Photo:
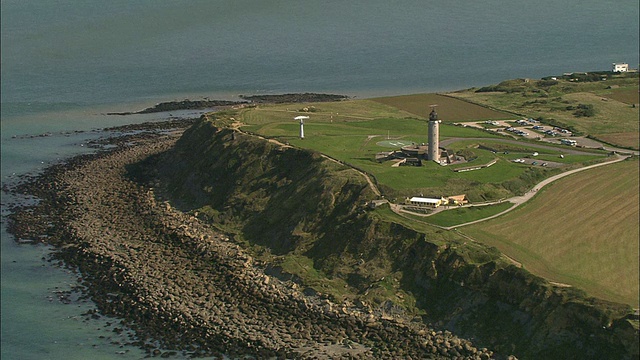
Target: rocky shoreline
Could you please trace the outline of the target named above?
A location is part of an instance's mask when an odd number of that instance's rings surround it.
[[[118,146],[111,150],[74,158],[63,164],[52,166],[41,175],[22,183],[12,191],[41,198],[37,204],[16,208],[9,219],[8,230],[20,241],[44,242],[55,246],[54,257],[79,270],[84,291],[96,304],[101,313],[121,318],[137,334],[130,344],[144,348],[150,356],[160,355],[160,349],[173,349],[187,356],[253,356],[257,358],[385,358],[438,358],[489,359],[495,355],[489,350],[475,348],[473,344],[450,333],[429,328],[421,322],[399,317],[387,317],[361,304],[334,303],[322,295],[307,296],[298,284],[267,275],[264,270],[268,265],[255,260],[225,235],[217,232],[194,217],[177,210],[154,193],[154,189],[132,181],[129,166],[150,156],[171,149],[180,133],[157,132],[112,141]]]

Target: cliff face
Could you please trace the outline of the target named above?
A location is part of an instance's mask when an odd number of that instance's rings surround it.
[[[173,151],[150,159],[131,171],[143,181],[155,181],[178,207],[185,211],[193,211],[217,226],[237,234],[238,238],[266,247],[274,254],[299,253],[313,259],[316,268],[331,276],[344,279],[355,292],[363,294],[378,275],[366,271],[368,267],[401,273],[400,288],[416,297],[417,307],[425,311],[427,320],[476,341],[476,345],[492,347],[502,354],[513,354],[521,358],[631,358],[638,356],[638,334],[624,317],[630,310],[627,306],[599,301],[570,288],[557,288],[519,268],[500,261],[496,250],[469,244],[454,234],[438,231],[422,234],[398,224],[388,222],[365,211],[363,203],[374,196],[364,178],[352,169],[333,162],[316,153],[288,147],[227,129],[219,129],[203,119],[185,132]]]
[[[181,209],[188,211],[197,210],[199,214],[220,226],[231,230],[246,239],[269,247],[275,254],[283,254],[304,246],[311,246],[317,237],[340,233],[342,228],[361,217],[362,202],[373,194],[362,176],[348,167],[328,160],[319,154],[292,148],[230,130],[221,130],[206,122],[200,122],[188,130],[178,142],[175,151],[162,158],[153,158],[142,166],[146,169],[136,173],[160,176],[162,184]]]

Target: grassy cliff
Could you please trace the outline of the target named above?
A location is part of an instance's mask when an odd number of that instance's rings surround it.
[[[505,355],[513,354],[521,358],[631,358],[638,355],[638,333],[625,318],[631,310],[628,306],[588,298],[578,290],[555,287],[506,261],[497,250],[471,241],[455,233],[409,222],[394,215],[387,207],[367,211],[365,203],[375,197],[365,178],[349,167],[330,160],[318,153],[287,146],[229,129],[221,129],[204,119],[185,132],[174,150],[150,159],[131,170],[139,179],[152,184],[177,207],[195,214],[233,236],[277,272],[287,274],[310,291],[324,293],[336,302],[352,302],[392,316],[411,315],[473,339],[476,345],[490,347]]]

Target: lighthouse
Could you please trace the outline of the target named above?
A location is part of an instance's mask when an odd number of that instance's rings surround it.
[[[435,108],[436,105],[432,105],[432,110],[430,114],[429,113],[428,142],[429,147],[428,150],[427,159],[439,162],[440,155],[439,152],[439,123],[442,121],[438,119],[437,111],[436,113]]]

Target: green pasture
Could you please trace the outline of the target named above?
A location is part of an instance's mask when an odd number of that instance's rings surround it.
[[[601,82],[588,82],[582,83],[559,80],[557,85],[549,86],[538,85],[539,81],[509,80],[494,87],[501,91],[485,92],[475,92],[479,89],[471,89],[455,92],[448,95],[486,106],[497,108],[535,118],[542,118],[544,122],[561,125],[583,134],[587,134],[612,144],[637,149],[639,145],[639,124],[638,120],[640,107],[630,106],[638,101],[638,77],[634,77],[621,77]],[[594,115],[578,117],[574,114],[577,105],[588,105],[594,108]]]
[[[309,148],[343,161],[374,175],[379,183],[388,185],[397,190],[417,189],[438,188],[446,188],[449,181],[453,179],[457,182],[466,184],[477,183],[498,183],[520,175],[527,168],[501,160],[490,168],[458,173],[454,172],[452,166],[444,166],[428,161],[423,161],[423,166],[419,167],[392,167],[393,161],[388,161],[381,163],[374,160],[377,152],[390,150],[377,145],[377,138],[370,139],[367,135],[310,135],[303,140],[293,136],[289,141],[292,145]],[[487,163],[496,157],[488,150],[474,150],[480,156],[474,161],[456,166],[464,166],[481,165]],[[420,138],[407,136],[402,139],[420,143]]]
[[[513,206],[513,204],[509,202],[505,202],[500,204],[481,206],[465,207],[453,208],[441,211],[427,217],[416,217],[423,221],[440,226],[447,227],[463,224],[495,215]]]
[[[637,161],[626,161],[578,173],[557,181],[541,191],[534,199],[502,217],[462,228],[460,231],[488,245],[497,247],[501,252],[522,263],[524,267],[533,273],[551,280],[580,288],[597,297],[638,307],[639,281],[639,174]]]
[[[638,92],[638,88],[634,87],[624,87],[622,88],[616,88],[610,89],[610,92],[606,92],[602,93],[602,95],[615,100],[621,102],[629,104],[636,104],[636,105],[640,103],[640,93]]]
[[[447,96],[431,93],[427,94],[420,94],[386,97],[371,99],[374,101],[399,109],[409,112],[423,118],[428,118],[431,109],[431,105],[437,105],[435,109],[443,123],[471,121],[512,119],[514,115],[504,112],[494,110]]]
[[[511,160],[536,152],[552,157],[562,153],[562,147],[542,149],[526,142],[504,142],[504,137],[475,128],[442,124],[440,128],[440,140],[446,144],[448,138],[455,141],[445,146],[454,151],[468,148],[475,159],[466,163],[442,166],[426,160],[421,167],[393,167],[393,160],[380,163],[375,160],[376,153],[398,149],[402,146],[390,147],[389,143],[396,142],[421,144],[427,142],[428,125],[426,120],[413,117],[396,117],[406,114],[383,104],[363,100],[332,103],[316,103],[313,112],[299,112],[302,108],[311,109],[309,104],[268,105],[242,110],[237,119],[243,123],[242,129],[300,147],[320,152],[372,174],[388,196],[400,197],[423,193],[442,195],[466,193],[475,201],[501,198],[511,195],[499,185],[522,176],[531,165],[511,163]],[[456,173],[453,169],[486,164],[494,160],[499,160],[492,167],[472,171]],[[299,139],[299,122],[293,118],[302,114],[309,116],[304,125],[305,139]],[[499,151],[478,148],[479,144]],[[567,163],[574,158],[567,157]]]
[[[298,116],[310,116],[304,122],[305,140],[312,139],[316,136],[330,135],[341,136],[363,135],[379,137],[377,141],[388,139],[404,139],[413,138],[412,142],[422,143],[427,141],[428,127],[428,120],[408,117],[403,118],[391,117],[387,114],[383,117],[375,117],[382,112],[350,114],[340,113],[332,117],[326,113],[308,113],[284,111],[280,108],[269,108],[265,107],[242,112],[241,119],[244,124],[243,130],[254,132],[267,137],[277,137],[282,139],[295,138],[299,137],[299,122],[293,119]],[[453,126],[444,124],[440,126],[440,139],[464,137],[468,138],[475,137],[500,138],[500,136],[469,127]]]
[[[329,123],[365,121],[380,118],[416,118],[414,114],[370,100],[349,100],[347,101],[316,103],[274,104],[264,104],[251,108],[245,109],[241,114],[242,120],[247,124],[259,125],[285,121],[295,121],[293,118],[300,115],[305,115],[309,116],[316,122],[325,122]]]

